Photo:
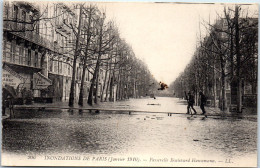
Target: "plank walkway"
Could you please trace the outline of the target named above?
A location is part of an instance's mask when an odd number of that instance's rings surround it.
[[[200,114],[193,115],[179,112],[159,111],[160,112],[143,110],[131,109],[124,109],[114,108],[116,109],[110,108],[92,107],[72,107],[64,106],[66,107],[60,106],[43,106],[25,105],[17,105],[15,108],[15,110],[19,110],[34,109],[38,111],[41,111],[46,109],[53,110],[57,110],[61,109],[66,110],[82,110],[83,113],[84,111],[97,113],[104,112],[110,112],[121,113],[125,113],[130,115],[136,113],[141,113],[160,114],[168,114],[168,116],[171,116],[176,114],[180,114],[190,116],[206,116],[199,113]],[[214,114],[207,114],[207,117],[233,117],[237,115],[231,114],[225,114],[217,112]]]

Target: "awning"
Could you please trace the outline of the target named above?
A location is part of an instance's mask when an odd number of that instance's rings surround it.
[[[39,73],[34,73],[33,76],[33,89],[45,89],[49,86],[52,85],[52,81],[46,77],[42,74],[38,72]]]
[[[2,86],[4,87],[6,85],[13,86],[11,87],[17,88],[17,87],[19,84],[24,82],[24,78],[20,75],[11,69],[8,65],[4,64],[2,74]]]

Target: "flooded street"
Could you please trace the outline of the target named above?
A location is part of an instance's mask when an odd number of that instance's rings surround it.
[[[36,154],[40,155],[62,154],[96,155],[123,156],[159,156],[177,158],[188,158],[213,159],[217,162],[224,162],[229,158],[233,164],[237,164],[245,160],[249,160],[252,164],[256,163],[257,149],[257,122],[245,119],[229,118],[224,119],[209,117],[205,119],[200,116],[191,117],[185,114],[176,114],[169,116],[165,113],[132,113],[118,112],[114,111],[97,113],[90,113],[87,111],[73,110],[45,110],[43,111],[31,110],[22,111],[16,112],[16,118],[3,120],[3,153],[18,153],[22,155]],[[186,113],[186,106],[178,102],[177,98],[159,98],[155,100],[146,98],[148,99],[132,100],[123,102],[111,103],[104,103],[99,107],[112,107],[122,109],[140,109],[143,111]],[[159,105],[146,105],[148,104],[161,104]]]

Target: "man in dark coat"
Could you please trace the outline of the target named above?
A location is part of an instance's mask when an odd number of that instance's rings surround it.
[[[193,94],[192,94],[189,90],[187,99],[188,103],[187,110],[187,114],[191,113],[190,112],[190,107],[194,112],[194,114],[198,114],[197,113],[193,106],[195,102],[195,99]]]
[[[199,92],[200,98],[200,107],[202,111],[202,114],[205,114],[206,113],[204,105],[205,107],[206,103],[206,97],[202,92],[202,91]]]

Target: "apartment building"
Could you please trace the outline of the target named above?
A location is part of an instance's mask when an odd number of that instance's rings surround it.
[[[76,27],[78,22],[78,11],[77,6],[69,6],[63,3],[35,3],[37,4],[26,2],[10,2],[6,1],[4,4],[4,11],[3,16],[4,20],[3,29],[3,55],[2,59],[3,63],[3,88],[6,85],[10,85],[16,89],[19,97],[23,97],[23,90],[31,91],[35,100],[43,100],[43,98],[48,98],[55,101],[68,100],[70,90],[72,74],[72,65],[75,49],[75,34],[71,26]],[[79,89],[81,81],[82,66],[80,60],[78,60],[76,68],[75,98],[77,99],[79,95]],[[87,97],[88,92],[92,75],[88,72],[84,81],[84,97]],[[84,43],[84,39],[82,38],[80,43]]]

